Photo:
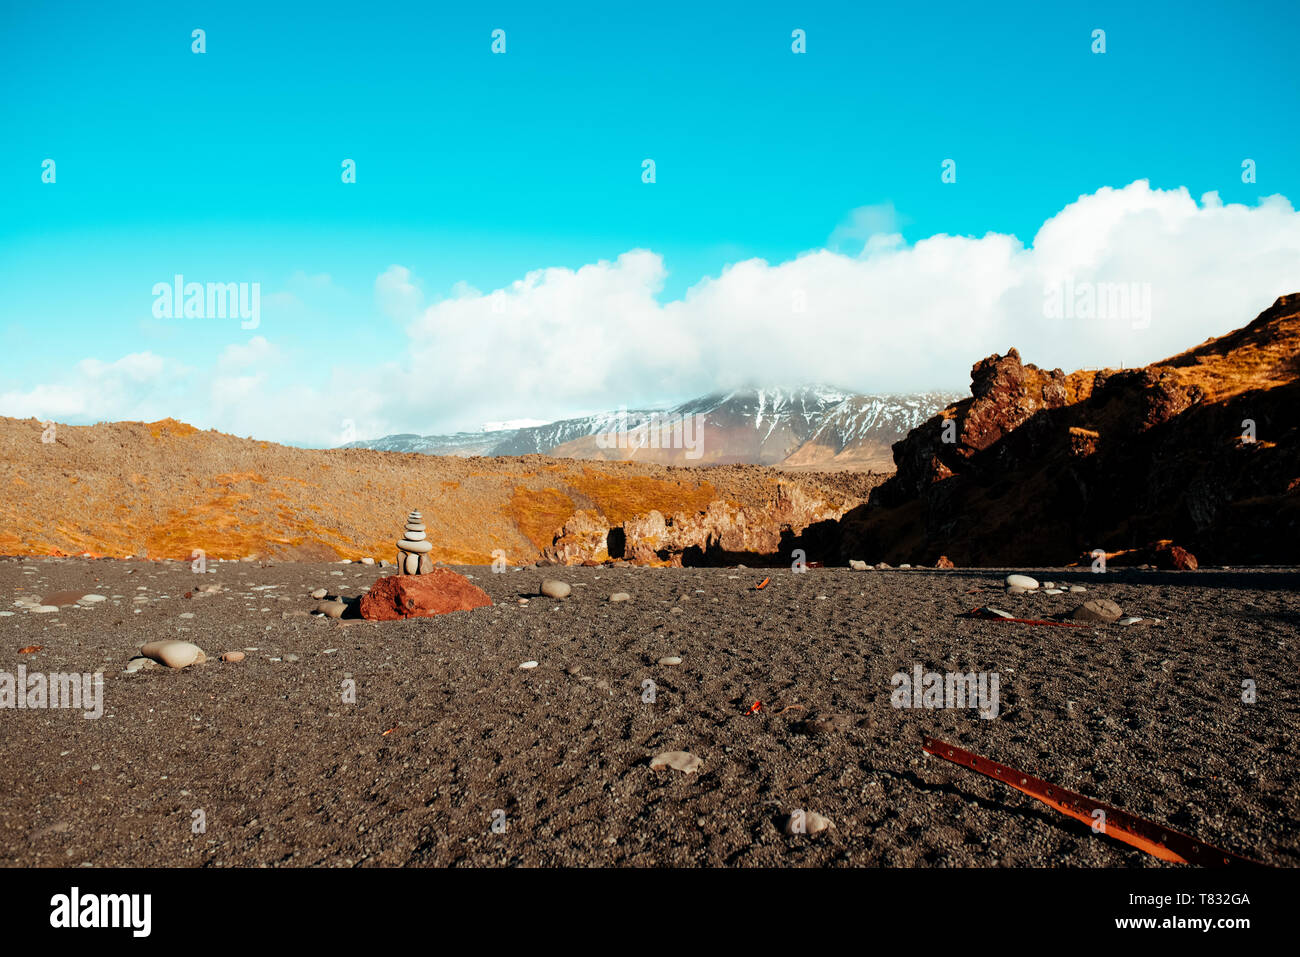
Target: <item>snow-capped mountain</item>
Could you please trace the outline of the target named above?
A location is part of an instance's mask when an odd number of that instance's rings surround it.
[[[620,411],[512,428],[510,423],[492,423],[490,431],[425,436],[402,434],[350,443],[349,447],[444,455],[510,456],[537,453],[580,459],[648,461],[676,465],[760,464],[809,469],[871,469],[885,472],[893,468],[890,446],[934,413],[962,397],[959,393],[925,392],[896,395],[868,395],[817,385],[794,388],[751,388],[708,394],[667,409]]]

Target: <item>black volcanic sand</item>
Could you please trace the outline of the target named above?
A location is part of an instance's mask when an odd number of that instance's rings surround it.
[[[184,563],[7,558],[0,572],[0,671],[104,671],[104,717],[86,721],[77,710],[0,711],[0,755],[7,779],[0,801],[0,861],[10,865],[784,865],[1167,866],[992,780],[920,752],[926,733],[1267,863],[1300,865],[1297,658],[1300,574],[1290,569],[1198,573],[1038,571],[1036,577],[1087,585],[1088,595],[1005,595],[998,570],[898,571],[596,568],[462,569],[492,596],[496,606],[429,619],[384,624],[308,617],[313,587],[357,596],[381,571],[362,565],[215,563],[201,576]],[[931,670],[998,671],[1002,714],[984,721],[972,710],[903,710],[890,706],[890,676],[917,663]],[[1165,627],[1107,625],[1073,629],[960,619],[955,615],[986,602],[1028,618],[1060,612],[1091,596],[1115,599],[1128,613],[1166,619]],[[195,640],[211,661],[182,671],[122,672],[139,643],[161,637]],[[100,604],[33,615],[12,600],[62,592],[106,594]],[[814,836],[783,834],[786,814],[799,807],[830,817],[836,828]],[[697,774],[649,769],[654,754],[681,748],[703,759]],[[802,726],[810,710],[852,715],[848,729],[816,736]],[[516,602],[550,576],[573,583],[571,599]],[[1258,703],[1241,702],[1242,680],[1257,682]],[[341,703],[342,682],[356,680],[357,704]],[[199,584],[221,584],[222,593],[185,599]],[[248,649],[242,663],[215,660],[232,649]],[[656,703],[642,702],[644,680],[656,682]],[[494,810],[504,810],[505,833],[492,832]],[[609,604],[613,591],[631,592],[631,603]],[[195,810],[203,810],[207,831],[194,834]],[[681,655],[681,667],[656,665],[666,655]]]

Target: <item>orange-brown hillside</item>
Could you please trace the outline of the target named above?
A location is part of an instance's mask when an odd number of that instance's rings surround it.
[[[666,516],[695,516],[715,502],[760,513],[778,498],[778,486],[796,486],[824,512],[839,513],[866,499],[875,477],[801,473],[795,477],[761,466],[677,468],[638,463],[598,463],[530,456],[519,458],[455,458],[354,449],[304,450],[197,429],[174,420],[55,427],[52,443],[41,422],[0,417],[0,554],[83,554],[189,559],[197,549],[212,558],[264,557],[285,559],[392,558],[406,512],[422,509],[436,559],[452,563],[488,563],[499,548],[512,564],[536,561],[571,517],[580,509],[613,527],[656,510]]]

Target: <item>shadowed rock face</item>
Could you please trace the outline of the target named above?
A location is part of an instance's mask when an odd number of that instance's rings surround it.
[[[946,409],[893,446],[897,473],[873,492],[869,504],[850,511],[841,524],[841,559],[931,562],[944,553],[960,565],[1030,562],[1061,564],[1099,547],[1109,552],[1145,548],[1163,562],[1172,553],[1151,543],[1172,540],[1206,562],[1293,562],[1300,525],[1300,413],[1300,294],[1282,297],[1247,327],[1141,370],[1060,372],[1023,364],[1016,350],[983,359],[972,368],[972,396]],[[1242,436],[1253,422],[1254,440]]]

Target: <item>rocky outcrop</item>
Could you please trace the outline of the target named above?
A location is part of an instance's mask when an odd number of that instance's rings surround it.
[[[608,538],[611,530],[609,524],[599,512],[580,508],[565,523],[551,546],[544,549],[543,557],[545,561],[565,565],[598,564],[609,560]]]
[[[792,550],[802,544],[810,561],[833,550],[833,540],[818,537],[818,530],[832,528],[845,511],[796,484],[780,483],[772,500],[761,507],[744,506],[716,498],[702,511],[680,512],[667,516],[655,508],[613,526],[603,523],[599,515],[585,509],[575,512],[546,551],[546,559],[565,564],[590,564],[621,559],[640,564],[675,565],[723,564],[738,561],[788,561]]]
[[[971,397],[948,407],[893,447],[897,473],[873,492],[869,503],[848,513],[841,525],[840,557],[931,562],[942,553],[960,565],[1020,563],[1062,564],[1098,548],[1112,554],[1144,549],[1149,563],[1167,567],[1195,567],[1193,553],[1205,561],[1239,563],[1296,561],[1300,519],[1300,439],[1295,411],[1300,403],[1300,295],[1283,297],[1245,328],[1144,369],[1061,372],[1024,364],[1016,350],[984,359],[973,366]]]
[[[1197,570],[1199,566],[1198,560],[1190,551],[1170,541],[1166,540],[1151,543],[1145,546],[1105,554],[1107,567],[1147,566],[1165,570]],[[1096,561],[1097,556],[1091,554],[1079,556],[1078,564],[1088,564]]]

